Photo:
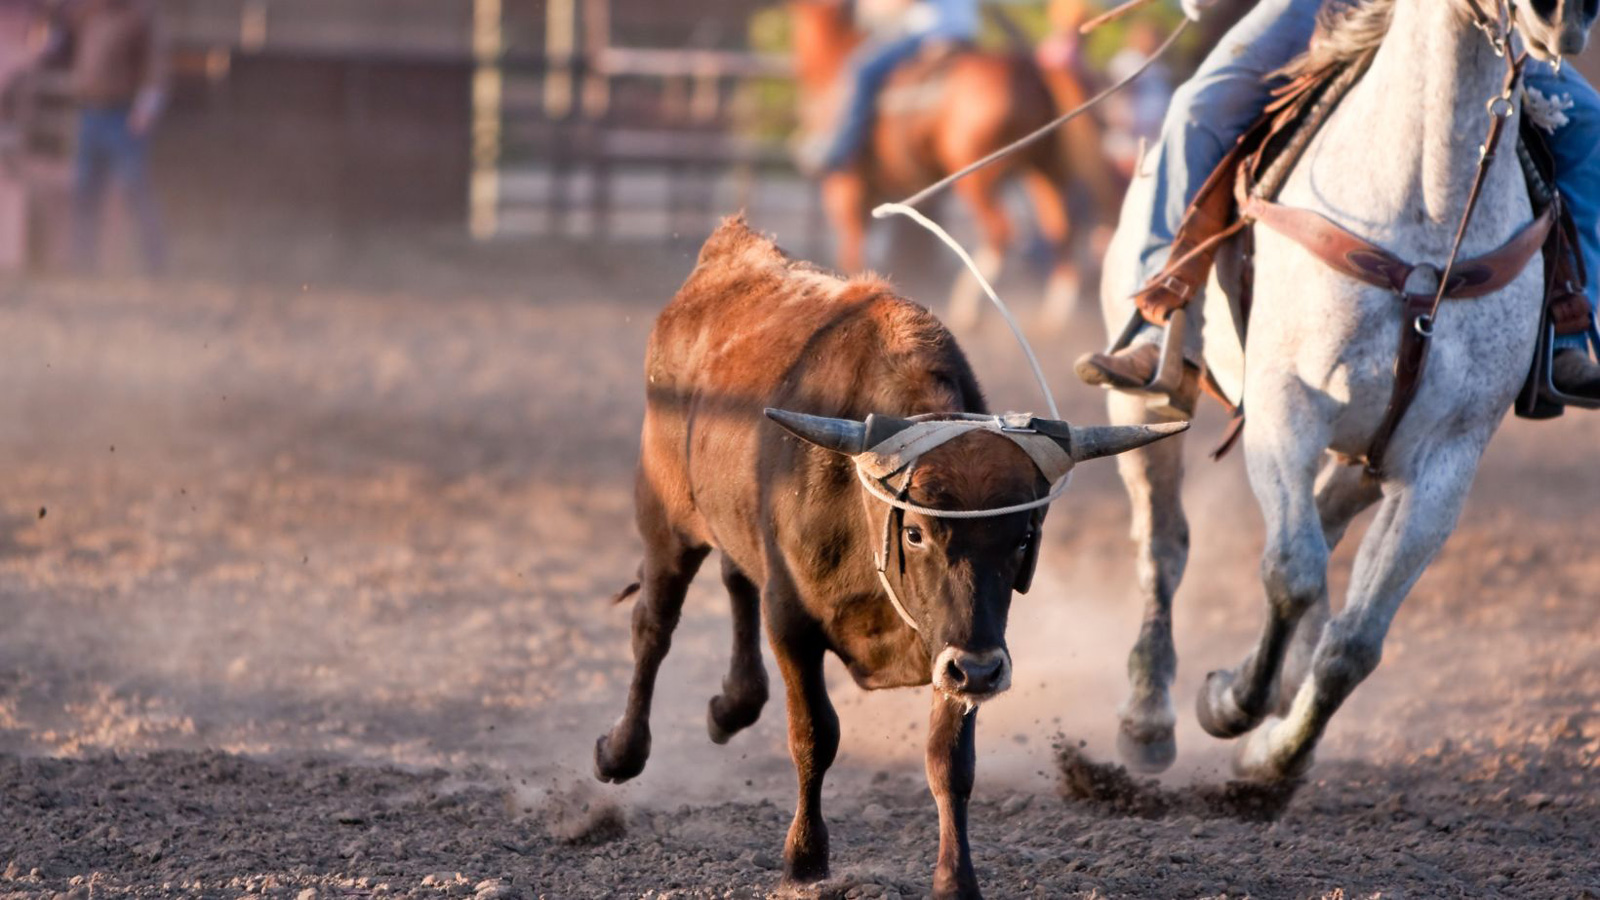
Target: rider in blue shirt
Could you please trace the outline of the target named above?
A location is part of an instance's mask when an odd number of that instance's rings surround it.
[[[1148,165],[1154,166],[1156,183],[1147,208],[1124,207],[1122,220],[1148,222],[1139,257],[1138,285],[1144,286],[1165,264],[1178,226],[1196,193],[1237,140],[1262,114],[1271,97],[1269,76],[1307,49],[1323,0],[1262,0],[1222,38],[1189,81],[1177,90],[1165,120],[1160,141],[1151,148]],[[1591,272],[1587,287],[1591,308],[1600,294],[1600,114],[1600,95],[1570,66],[1558,69],[1538,59],[1529,59],[1524,75],[1525,88],[1561,102],[1567,122],[1550,135],[1558,186],[1578,228],[1581,250]],[[1148,325],[1130,347],[1116,354],[1094,354],[1080,361],[1078,373],[1087,382],[1126,389],[1148,384],[1158,361],[1154,346],[1160,331]],[[1590,358],[1583,337],[1559,338],[1553,374],[1557,388],[1571,394],[1600,398],[1600,367]],[[1185,13],[1195,19],[1216,0],[1182,0]]]
[[[971,42],[976,38],[980,25],[977,0],[920,0],[875,33],[854,53],[848,70],[850,81],[839,128],[822,157],[820,166],[825,172],[839,171],[849,166],[867,141],[877,96],[894,70],[931,43],[940,42],[956,44]]]

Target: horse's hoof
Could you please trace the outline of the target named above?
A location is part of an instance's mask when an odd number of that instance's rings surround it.
[[[1154,733],[1137,736],[1129,731],[1128,723],[1124,723],[1118,730],[1116,744],[1119,755],[1129,769],[1139,774],[1154,775],[1166,771],[1175,761],[1177,750],[1175,735],[1172,729],[1165,729],[1164,733]]]
[[[719,745],[725,744],[736,734],[754,724],[758,719],[764,703],[764,697],[758,702],[743,702],[732,700],[725,694],[719,694],[709,702],[707,713],[707,731],[712,742]]]
[[[1309,770],[1314,761],[1314,752],[1309,747],[1297,754],[1285,754],[1273,745],[1273,732],[1281,720],[1272,717],[1253,733],[1238,743],[1233,761],[1234,773],[1240,778],[1261,783],[1277,783],[1299,779]]]
[[[1196,706],[1197,717],[1202,727],[1208,734],[1221,739],[1231,739],[1248,732],[1258,724],[1259,719],[1254,719],[1239,707],[1231,690],[1236,676],[1232,672],[1220,670],[1209,673],[1197,697]]]
[[[594,776],[601,782],[619,784],[638,776],[642,771],[648,758],[650,746],[650,736],[646,731],[642,741],[634,741],[635,746],[626,748],[620,753],[613,750],[615,730],[600,737],[596,742],[594,756]]]

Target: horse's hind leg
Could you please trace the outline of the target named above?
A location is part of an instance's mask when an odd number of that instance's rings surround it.
[[[1137,579],[1144,612],[1140,633],[1127,661],[1131,693],[1119,711],[1118,751],[1130,767],[1142,772],[1154,773],[1167,769],[1176,757],[1175,716],[1169,690],[1178,665],[1172,636],[1172,600],[1183,576],[1189,549],[1189,531],[1181,500],[1183,469],[1181,435],[1117,456],[1118,469],[1132,504],[1132,537],[1137,545]],[[1112,391],[1108,403],[1111,422],[1118,424],[1161,422],[1140,397]]]
[[[1079,273],[1072,259],[1073,245],[1068,199],[1061,180],[1049,171],[1035,168],[1026,173],[1025,183],[1031,199],[1037,224],[1049,245],[1052,253],[1052,267],[1045,294],[1044,317],[1053,326],[1063,326],[1071,317],[1078,304],[1080,289]]]
[[[1261,422],[1284,425],[1273,435],[1262,429],[1245,432],[1248,473],[1266,523],[1266,544],[1260,569],[1267,599],[1267,619],[1256,646],[1237,669],[1210,672],[1196,701],[1199,722],[1209,734],[1222,738],[1236,737],[1259,725],[1268,712],[1273,691],[1291,641],[1304,614],[1327,602],[1327,573],[1329,547],[1313,487],[1326,442],[1317,432],[1327,426],[1308,415],[1273,416],[1270,407]],[[1302,410],[1311,408],[1310,401],[1298,393],[1281,398],[1266,398]]]
[[[982,245],[973,258],[977,268],[991,284],[999,276],[1012,235],[1011,224],[1002,207],[998,194],[1000,172],[993,169],[979,170],[956,184],[954,190],[967,204],[977,219],[982,237]],[[969,330],[977,324],[983,299],[982,287],[964,267],[958,274],[951,294],[949,324],[955,330]]]
[[[623,782],[641,773],[649,754],[651,741],[649,718],[657,672],[670,647],[672,634],[678,623],[687,590],[710,547],[692,544],[675,527],[643,476],[637,493],[639,529],[646,546],[639,594],[635,602],[632,620],[632,642],[635,666],[624,713],[611,730],[597,741],[595,751],[595,775],[604,782]]]
[[[735,734],[756,722],[768,697],[768,683],[760,649],[760,589],[724,554],[722,576],[730,596],[733,625],[733,648],[729,671],[722,684],[722,692],[709,702],[707,725],[712,742],[724,744]]]
[[[1309,766],[1315,746],[1335,711],[1361,681],[1378,666],[1386,633],[1403,599],[1455,527],[1484,444],[1483,440],[1459,439],[1432,452],[1411,484],[1388,482],[1377,517],[1364,538],[1355,563],[1347,604],[1323,631],[1311,660],[1310,673],[1299,687],[1285,718],[1255,732],[1242,747],[1236,764],[1243,774],[1266,779],[1293,777]]]

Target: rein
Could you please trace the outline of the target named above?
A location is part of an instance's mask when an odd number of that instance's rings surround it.
[[[1403,331],[1396,366],[1396,381],[1384,419],[1369,448],[1365,465],[1367,477],[1381,478],[1384,458],[1394,435],[1417,393],[1431,347],[1438,313],[1449,292],[1465,234],[1476,210],[1484,184],[1509,120],[1515,112],[1514,91],[1526,64],[1527,53],[1516,54],[1510,45],[1514,27],[1509,1],[1497,0],[1497,30],[1487,28],[1481,9],[1474,4],[1477,25],[1488,37],[1497,55],[1507,63],[1501,92],[1486,103],[1490,123],[1464,211],[1454,236],[1450,253],[1431,302],[1425,311],[1417,312]],[[1526,232],[1541,223],[1547,232],[1551,222],[1547,211]],[[1543,243],[1542,232],[1534,248]],[[1408,312],[1414,312],[1412,303],[1408,301]]]

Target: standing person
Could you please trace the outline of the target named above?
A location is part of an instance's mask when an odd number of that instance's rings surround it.
[[[49,15],[49,29],[41,59],[44,64],[66,64],[71,94],[79,108],[78,138],[73,177],[73,263],[80,271],[91,272],[97,269],[106,195],[112,178],[121,184],[135,222],[147,272],[158,275],[166,266],[166,248],[159,214],[148,171],[148,145],[167,100],[168,54],[163,26],[153,0],[58,0]]]

